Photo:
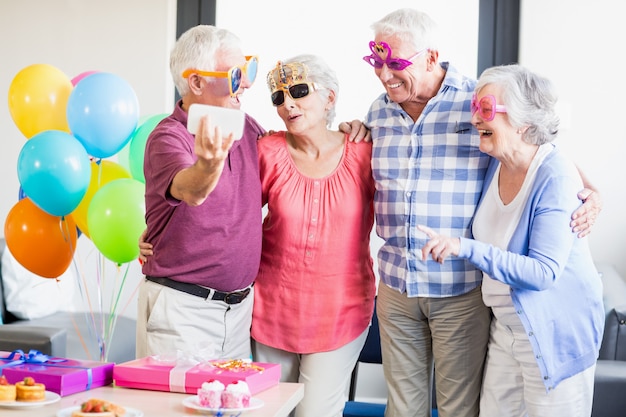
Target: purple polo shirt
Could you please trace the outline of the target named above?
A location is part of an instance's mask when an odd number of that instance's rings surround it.
[[[260,260],[262,227],[261,194],[256,140],[265,130],[251,117],[246,115],[243,138],[234,142],[217,186],[201,205],[193,207],[173,198],[167,190],[177,172],[193,164],[197,158],[194,152],[194,136],[187,131],[187,113],[183,111],[179,101],[173,113],[158,124],[147,140],[144,158],[144,172],[146,180],[146,212],[147,232],[146,241],[153,244],[154,254],[143,266],[142,272],[146,275],[171,278],[178,281],[192,283],[224,291],[231,291],[251,285],[257,274]]]

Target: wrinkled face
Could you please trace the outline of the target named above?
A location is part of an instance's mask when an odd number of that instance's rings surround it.
[[[385,88],[389,96],[393,101],[401,104],[414,98],[426,94],[426,86],[425,77],[427,69],[426,62],[427,50],[416,51],[414,47],[394,36],[387,36],[377,35],[374,41],[376,45],[372,50],[376,53],[382,62],[374,66],[375,73],[378,77]],[[405,60],[412,63],[409,65],[395,65],[395,63],[406,63]]]
[[[302,135],[311,129],[325,127],[326,125],[326,107],[327,103],[322,97],[317,90],[312,89],[306,96],[300,98],[294,99],[289,91],[295,86],[286,86],[286,90],[284,93],[284,103],[276,107],[278,115],[283,121],[287,130],[294,135]]]
[[[318,92],[322,87],[313,82],[308,78],[306,65],[299,63],[284,64],[279,61],[274,69],[269,73],[267,78],[268,86],[271,92],[271,101],[276,108],[279,116],[284,121],[286,129],[294,135],[301,135],[313,128],[326,127],[326,109],[328,104]]]
[[[478,130],[480,137],[480,143],[479,147],[481,151],[497,158],[502,155],[512,144],[511,140],[518,140],[519,134],[516,133],[516,129],[510,124],[501,96],[500,88],[491,84],[487,84],[475,95],[473,108],[472,123]]]
[[[197,100],[200,103],[229,108],[239,109],[241,107],[240,98],[244,91],[252,85],[251,81],[248,77],[247,71],[232,71],[232,67],[246,68],[246,58],[240,50],[234,51],[225,51],[217,54],[217,64],[215,70],[216,73],[221,73],[225,75],[230,72],[229,76],[221,77],[215,77],[209,76],[205,77],[195,74],[190,77],[199,77],[198,82],[200,83],[201,93]],[[237,91],[231,95],[231,91],[233,84],[238,85]]]

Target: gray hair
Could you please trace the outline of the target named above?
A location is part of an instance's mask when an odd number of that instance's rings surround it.
[[[316,91],[325,102],[328,98],[331,90],[335,92],[335,100],[333,105],[326,113],[326,125],[330,128],[336,116],[336,111],[335,107],[337,102],[339,89],[339,83],[336,74],[321,57],[309,54],[303,54],[281,61],[285,64],[296,63],[303,63],[307,68],[307,78],[310,82],[314,82],[324,88]]]
[[[478,93],[485,85],[495,85],[501,88],[503,103],[506,107],[509,121],[513,127],[520,129],[526,128],[522,137],[524,141],[531,144],[540,145],[551,142],[557,137],[559,125],[559,118],[556,111],[557,96],[552,83],[547,79],[542,77],[519,65],[503,65],[486,69],[481,75],[474,90]]]
[[[438,48],[436,41],[437,35],[437,25],[427,14],[417,10],[409,8],[402,8],[390,13],[378,21],[377,21],[370,26],[374,31],[375,35],[396,36],[402,41],[411,44],[417,51],[426,48],[432,50],[437,50]]]
[[[184,70],[191,68],[207,71],[211,71],[215,70],[218,53],[240,49],[240,39],[230,31],[209,25],[199,25],[189,29],[180,36],[171,52],[170,59],[170,70],[173,81],[180,96],[184,96],[189,93],[189,88],[186,80],[181,76]]]

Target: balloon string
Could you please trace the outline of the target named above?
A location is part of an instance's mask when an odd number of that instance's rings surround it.
[[[141,280],[139,280],[135,288],[128,298],[126,303],[120,314],[123,314],[131,303],[131,302],[135,297],[141,285]]]
[[[96,165],[98,165],[98,171],[97,184],[97,188],[95,189],[99,189],[101,186],[103,166],[101,162],[102,162],[102,159],[100,158],[96,160]]]
[[[97,264],[95,281],[96,285],[96,293],[94,298],[90,293],[85,274],[80,272],[84,269],[82,256],[74,256],[74,266],[77,271],[77,281],[83,303],[89,307],[85,314],[89,335],[96,340],[101,361],[107,361],[113,337],[119,316],[123,313],[130,304],[139,289],[140,282],[127,300],[121,312],[116,312],[123,304],[123,292],[130,275],[130,263],[126,263],[126,267],[123,271],[117,263],[117,270],[111,290],[110,304],[103,298],[110,286],[105,287],[106,265],[108,260],[97,250]],[[76,333],[89,359],[91,356],[87,344],[77,325],[75,325]],[[105,304],[108,304],[108,312],[105,312]]]
[[[92,323],[94,332],[95,334],[95,324],[93,314],[93,309],[91,305],[91,301],[89,294],[88,286],[86,282],[85,275],[81,272],[82,270],[76,261],[76,257],[72,256],[74,268],[76,273],[76,279],[83,302],[85,302],[85,294],[89,308],[89,312],[85,312],[86,321]],[[59,226],[64,239],[70,246],[70,250],[72,254],[75,254],[76,249],[71,238],[71,233],[70,226],[65,216],[61,216],[60,222]],[[77,324],[76,323],[74,318],[72,315],[72,321],[80,342],[88,358],[91,359],[91,355]],[[88,330],[92,333],[92,328],[88,326]],[[83,286],[81,286],[81,278],[82,280]]]
[[[79,289],[81,298],[83,305],[87,304],[89,310],[85,312],[85,321],[89,323],[93,322],[89,319],[94,315],[92,313],[93,309],[91,303],[91,298],[89,295],[89,287],[87,284],[82,263],[82,257],[74,257],[74,265],[76,273],[76,279]],[[88,359],[91,359],[91,355],[78,326],[74,322],[75,329],[83,347]],[[91,326],[88,326],[88,330],[92,337],[94,336],[94,332]]]
[[[115,301],[112,308],[111,307],[110,316],[112,317],[114,316],[116,311],[119,304],[120,298],[128,275],[129,267],[129,263],[127,263],[126,266],[126,270],[124,274],[115,298]],[[118,270],[119,272],[119,267]]]

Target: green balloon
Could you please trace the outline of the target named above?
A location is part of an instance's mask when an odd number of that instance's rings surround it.
[[[111,181],[100,188],[94,195],[88,209],[87,220],[91,239],[96,247],[106,258],[119,264],[129,262],[137,258],[139,254],[138,239],[146,227],[145,218],[145,185],[136,179],[123,178]]]
[[[129,151],[128,155],[129,165],[129,170],[133,178],[145,184],[145,179],[143,170],[145,147],[150,134],[161,120],[168,116],[168,114],[159,114],[149,117],[142,123],[138,127],[131,136],[129,143]]]

